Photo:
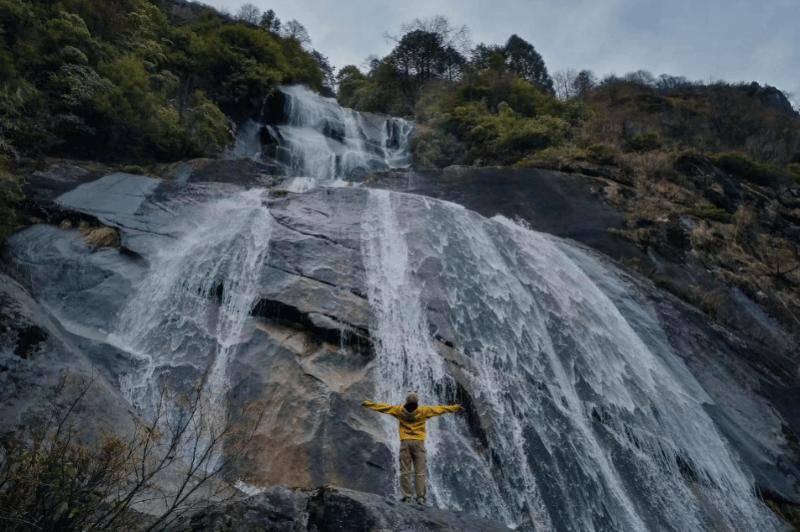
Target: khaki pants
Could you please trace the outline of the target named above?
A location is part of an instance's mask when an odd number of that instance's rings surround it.
[[[415,478],[416,496],[424,500],[426,496],[427,468],[427,458],[423,440],[401,440],[400,455],[400,480],[401,490],[404,497],[412,497],[412,474]]]

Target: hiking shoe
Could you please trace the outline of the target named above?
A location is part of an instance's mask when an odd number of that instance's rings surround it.
[[[406,503],[412,503],[413,501],[414,500],[410,497],[406,496],[401,499],[401,502]]]
[[[426,506],[426,499],[422,497],[418,497],[416,500],[416,503],[422,506]]]

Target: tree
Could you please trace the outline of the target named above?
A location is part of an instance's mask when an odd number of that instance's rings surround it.
[[[311,44],[311,39],[306,29],[299,21],[292,19],[285,23],[282,28],[281,33],[283,37],[295,40],[296,41],[301,44]]]
[[[259,24],[265,31],[275,34],[279,34],[281,27],[281,22],[274,11],[275,10],[270,9],[262,14]]]
[[[528,81],[548,91],[553,91],[553,82],[547,70],[544,60],[531,44],[513,33],[506,43],[504,51],[505,51],[506,63],[509,69]]]
[[[555,94],[557,98],[564,101],[573,99],[576,95],[575,83],[578,76],[578,72],[572,69],[556,71],[553,75],[553,79]]]
[[[317,63],[323,75],[323,95],[328,96],[334,96],[335,94],[334,88],[336,85],[336,77],[334,74],[334,69],[331,65],[327,57],[318,51],[316,50],[312,50],[311,55]]]
[[[469,53],[471,45],[469,33],[467,26],[452,26],[449,20],[440,14],[432,17],[423,19],[417,18],[401,26],[401,30],[404,35],[416,31],[421,31],[438,35],[442,45],[445,48],[451,48],[463,56]],[[400,41],[395,37],[389,36],[391,40]]]
[[[574,79],[573,84],[573,90],[576,97],[583,97],[597,84],[597,80],[593,72],[589,70],[581,70]]]
[[[405,77],[414,77],[422,81],[429,79],[437,73],[437,68],[441,61],[441,56],[444,50],[441,39],[439,34],[422,30],[414,30],[402,36],[398,44],[390,54],[391,60]]]
[[[132,415],[133,426],[130,434],[104,434],[94,443],[82,442],[76,415],[84,398],[98,387],[92,380],[74,381],[64,376],[50,392],[47,406],[23,429],[0,440],[0,513],[4,530],[166,530],[181,517],[215,502],[229,500],[236,492],[223,478],[226,473],[246,460],[253,437],[263,418],[264,408],[248,406],[238,415],[216,422],[200,383],[187,394],[171,400],[163,390],[148,421]],[[147,521],[136,511],[139,504],[157,500],[160,504],[160,514]]]
[[[242,5],[237,13],[236,18],[241,21],[250,24],[254,25],[258,24],[260,20],[261,14],[260,10],[256,6],[251,3],[246,3]]]
[[[663,74],[658,77],[656,83],[656,87],[663,91],[667,91],[690,86],[693,85],[685,76],[675,76]]]
[[[454,81],[460,79],[462,75],[464,67],[467,62],[466,58],[457,50],[452,47],[448,46],[442,51],[441,55],[439,68],[442,77],[450,81]]]
[[[642,86],[651,87],[656,86],[656,80],[654,76],[649,71],[643,70],[636,70],[638,71],[626,73],[623,79],[627,82]]]
[[[506,58],[504,47],[496,45],[480,43],[471,51],[471,63],[474,68],[480,70],[504,70]]]

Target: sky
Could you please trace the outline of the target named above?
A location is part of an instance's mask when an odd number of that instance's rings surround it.
[[[263,10],[272,8],[281,20],[298,19],[308,30],[314,47],[327,56],[336,68],[351,64],[362,66],[369,55],[384,56],[393,45],[384,37],[387,32],[396,34],[403,23],[418,17],[445,15],[455,25],[467,25],[474,43],[503,43],[513,32],[530,41],[543,56],[550,71],[587,68],[599,75],[622,74],[639,69],[684,76],[693,80],[759,81],[794,94],[795,105],[800,104],[800,0],[359,0],[248,0]],[[235,13],[246,0],[202,0],[207,4]]]

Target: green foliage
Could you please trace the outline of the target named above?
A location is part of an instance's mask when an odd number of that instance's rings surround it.
[[[727,224],[732,222],[733,218],[732,214],[718,207],[709,204],[705,204],[686,209],[684,213],[703,219]]]
[[[561,170],[569,170],[576,167],[575,162],[585,162],[605,166],[620,166],[618,151],[612,146],[605,144],[593,144],[586,148],[580,148],[573,146],[560,146],[547,148],[526,156],[515,164],[520,167],[537,167]]]
[[[456,138],[454,134],[447,133],[439,129],[429,128],[419,131],[412,139],[411,148],[415,156],[416,164],[425,167],[442,167],[454,164],[460,164],[464,162],[465,150],[464,144]]]
[[[0,72],[4,81],[0,90],[0,112],[5,119],[0,127],[0,142],[20,155],[61,155],[110,160],[174,160],[191,156],[209,156],[220,152],[232,141],[228,116],[239,119],[257,116],[264,96],[279,83],[298,82],[322,88],[324,57],[306,52],[298,40],[275,35],[275,20],[267,29],[226,19],[209,9],[180,25],[173,25],[155,0],[63,0],[57,3],[44,0],[0,0],[0,18],[3,32],[0,41]]]
[[[787,171],[791,174],[796,182],[800,183],[800,163],[790,163],[787,167]]]
[[[771,165],[757,162],[738,152],[725,152],[713,156],[712,160],[719,168],[738,178],[763,186],[776,186],[787,182],[787,174],[776,167]]]
[[[0,160],[0,243],[12,232],[18,227],[18,218],[17,211],[23,198],[20,182],[19,178],[7,171]]]
[[[585,110],[578,102],[560,103],[549,93],[513,74],[484,70],[470,72],[457,82],[444,82],[426,87],[416,106],[416,120],[429,126],[431,130],[417,135],[415,146],[415,156],[425,158],[426,163],[441,165],[450,164],[512,164],[540,150],[561,145],[570,138],[570,129],[584,118]]]
[[[659,134],[655,132],[649,132],[645,133],[640,133],[633,136],[626,141],[626,147],[629,151],[644,152],[656,150],[662,147],[663,142]]]
[[[605,165],[619,165],[619,153],[614,147],[608,144],[598,143],[589,146],[586,150],[586,157],[588,161],[598,164]]]

